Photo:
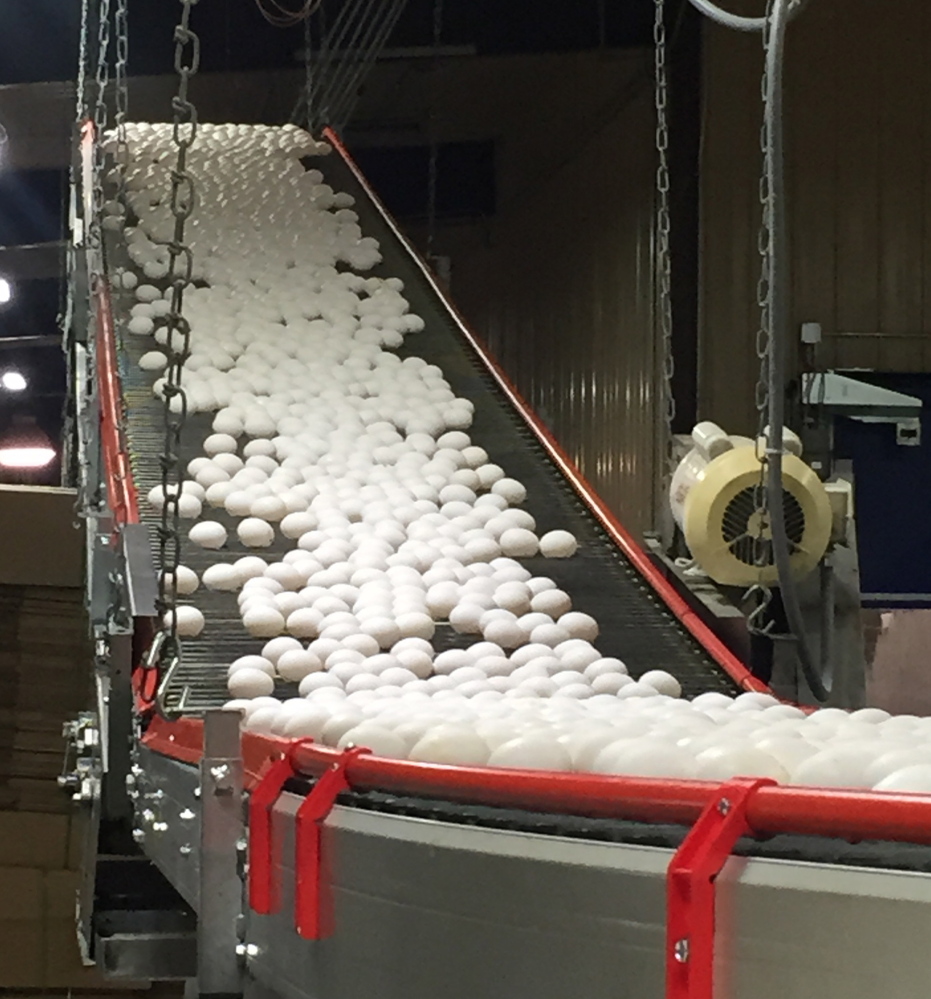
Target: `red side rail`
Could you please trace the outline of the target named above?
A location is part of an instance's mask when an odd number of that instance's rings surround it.
[[[431,765],[386,759],[366,754],[351,759],[346,776],[352,788],[433,797],[437,799],[538,811],[662,823],[693,824],[720,788],[718,784],[689,780],[648,779],[606,775]],[[831,837],[850,841],[881,840],[931,845],[931,796],[773,785],[757,788],[746,806],[747,827],[756,835],[796,834]],[[316,778],[342,758],[338,751],[303,741],[295,742],[244,733],[243,746],[248,786],[252,788],[266,761],[288,753],[296,772]],[[142,742],[151,750],[188,762],[196,762],[201,755],[202,723],[194,718],[173,722],[154,717]]]
[[[102,275],[94,279],[93,291],[97,313],[97,361],[100,410],[100,427],[108,495],[116,527],[139,522],[138,498],[127,453],[122,436],[122,409],[111,302],[108,282]]]
[[[691,634],[722,669],[743,689],[770,693],[768,686],[753,676],[742,661],[730,651],[702,620],[653,563],[633,536],[626,530],[513,384],[491,355],[487,347],[472,330],[436,281],[429,267],[398,228],[336,134],[329,128],[324,133],[326,139],[339,154],[373,203],[378,207],[396,236],[414,257],[428,282],[453,315],[462,334],[556,465],[618,547],[655,591],[686,630]]]

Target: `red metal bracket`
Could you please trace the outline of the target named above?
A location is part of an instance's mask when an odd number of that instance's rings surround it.
[[[672,859],[667,872],[666,999],[712,999],[715,932],[715,879],[722,869],[737,841],[752,830],[747,821],[747,805],[758,788],[776,784],[772,779],[736,778],[722,785],[705,808]]]
[[[260,914],[267,915],[277,911],[280,903],[273,853],[271,810],[280,795],[286,781],[295,774],[289,755],[270,762],[250,796],[249,807],[248,864],[248,881],[249,903],[251,909]]]
[[[347,750],[321,775],[313,789],[299,808],[295,824],[295,924],[297,932],[302,938],[316,940],[329,936],[332,931],[332,912],[329,898],[324,896],[325,876],[322,843],[322,825],[334,806],[338,795],[350,788],[346,772],[348,765],[358,756],[369,751],[359,746]]]

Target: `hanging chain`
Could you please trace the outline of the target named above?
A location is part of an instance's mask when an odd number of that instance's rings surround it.
[[[200,40],[189,26],[192,6],[199,0],[182,0],[181,21],[175,29],[175,68],[179,78],[178,93],[172,100],[173,118],[173,137],[177,158],[171,177],[170,207],[174,218],[173,236],[167,245],[170,260],[169,281],[171,296],[167,322],[169,360],[164,388],[164,447],[160,458],[163,498],[161,523],[158,529],[160,560],[159,608],[164,620],[164,638],[161,645],[162,662],[180,659],[180,649],[177,633],[177,574],[181,553],[179,505],[184,474],[180,453],[180,443],[187,416],[187,399],[181,380],[183,366],[190,353],[190,325],[182,313],[184,293],[192,282],[193,257],[191,249],[185,242],[185,226],[196,205],[195,180],[188,167],[188,154],[196,139],[198,127],[197,111],[188,96],[190,79],[198,72],[200,57]]]
[[[655,93],[657,166],[656,175],[656,272],[660,335],[663,416],[666,434],[666,475],[670,477],[674,469],[673,440],[673,424],[675,417],[675,401],[673,391],[674,361],[672,336],[673,332],[670,236],[671,226],[670,203],[670,175],[668,159],[669,135],[668,118],[667,40],[664,18],[666,0],[655,0],[654,41],[655,63]]]
[[[309,133],[314,134],[315,128],[313,119],[314,91],[314,74],[312,48],[312,34],[311,13],[304,20],[305,70],[305,82],[306,128]]]
[[[76,86],[76,102],[75,121],[80,123],[87,117],[87,102],[86,83],[89,59],[88,47],[89,33],[89,0],[82,0],[79,45],[79,51]]]
[[[116,0],[115,24],[117,37],[116,44],[115,76],[116,80],[116,111],[115,116],[116,138],[116,160],[118,175],[119,194],[121,201],[125,194],[125,182],[128,163],[128,149],[126,135],[126,122],[128,110],[128,87],[127,70],[129,49],[128,28],[128,0]]]
[[[760,321],[756,336],[756,351],[759,363],[759,375],[755,390],[755,402],[758,415],[756,448],[760,466],[759,480],[754,489],[754,506],[756,522],[756,533],[754,539],[754,562],[761,573],[772,561],[767,488],[766,435],[769,405],[769,370],[772,333],[772,293],[771,270],[772,236],[772,197],[768,181],[772,158],[772,148],[768,125],[768,83],[766,67],[766,56],[770,41],[770,22],[773,0],[767,0],[763,33],[764,68],[761,83],[763,118],[760,131],[760,146],[762,165],[759,192],[761,211],[761,223],[758,235],[758,248],[760,259],[760,275],[757,288],[757,301],[760,311]],[[760,599],[747,618],[750,631],[763,632],[772,624],[764,625],[767,610],[772,600],[772,590],[761,583],[751,589],[750,594],[754,594]]]
[[[108,122],[107,93],[109,81],[110,21],[110,0],[100,0],[98,11],[98,43],[96,67],[96,99],[94,117],[97,140],[94,147],[93,194],[94,217],[90,222],[90,242],[93,247],[99,249],[101,245],[101,233],[100,229],[104,202],[103,176],[104,172],[104,155],[103,138]]]
[[[434,52],[431,73],[434,78],[431,92],[429,118],[430,142],[428,164],[428,202],[427,206],[428,224],[426,256],[428,261],[433,259],[435,250],[436,229],[439,144],[437,132],[436,91],[436,79],[439,68],[439,60],[438,51],[442,36],[443,12],[443,0],[435,0],[433,11],[433,28],[432,39]]]

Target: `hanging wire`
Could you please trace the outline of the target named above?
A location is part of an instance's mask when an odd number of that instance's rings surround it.
[[[308,0],[298,9],[291,9],[283,5],[276,0],[256,0],[256,5],[266,21],[276,27],[283,28],[294,27],[309,18],[322,4],[324,0]]]
[[[164,388],[164,445],[160,457],[163,503],[158,534],[160,559],[159,610],[164,622],[159,646],[163,677],[160,690],[181,659],[181,649],[177,632],[177,572],[181,557],[180,515],[179,509],[184,473],[180,452],[180,444],[187,417],[187,398],[181,379],[184,364],[190,354],[190,325],[183,313],[183,295],[192,282],[193,253],[185,241],[186,223],[196,207],[195,180],[188,167],[188,155],[197,138],[198,118],[196,109],[188,96],[190,80],[198,71],[200,59],[200,39],[190,27],[191,8],[198,0],[182,0],[181,20],[174,32],[175,52],[174,64],[179,80],[177,95],[172,99],[173,119],[172,132],[177,158],[171,174],[170,207],[174,220],[173,237],[167,245],[169,256],[170,309],[167,315],[167,349],[169,357]]]
[[[311,121],[309,130],[316,135],[325,125],[341,130],[351,117],[359,97],[361,85],[383,48],[406,5],[407,0],[345,0],[336,19],[328,30],[321,29],[319,51],[309,85],[313,88]],[[302,91],[291,114],[291,122],[299,121],[308,103],[307,93],[308,83],[306,79]],[[321,8],[321,19],[325,11]]]

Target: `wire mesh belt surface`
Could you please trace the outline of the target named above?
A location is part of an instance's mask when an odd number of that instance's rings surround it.
[[[621,658],[635,677],[650,669],[663,668],[678,676],[686,697],[710,690],[735,693],[736,685],[684,628],[603,530],[463,338],[446,307],[345,164],[332,155],[322,165],[327,183],[354,196],[363,232],[380,240],[384,260],[372,274],[402,278],[411,309],[426,321],[425,331],[410,335],[398,352],[402,357],[414,354],[441,368],[456,395],[471,399],[476,407],[471,436],[507,474],[523,482],[529,491],[525,506],[536,520],[539,534],[557,528],[571,531],[581,543],[578,553],[570,559],[521,559],[530,572],[552,578],[572,597],[573,608],[593,615],[602,626],[597,646],[603,654]],[[183,662],[168,693],[167,707],[177,706],[183,694],[185,707],[194,711],[226,701],[226,668],[237,656],[259,652],[265,640],[249,637],[241,624],[235,594],[206,591],[202,586],[193,597],[208,622],[200,637],[183,639]],[[149,338],[123,336],[120,360],[130,455],[144,520],[149,527],[156,552],[155,530],[159,517],[144,499],[149,490],[162,480],[158,459],[163,437],[163,406],[151,393],[153,374],[139,370],[138,359],[151,348]],[[277,536],[271,548],[247,551],[235,541],[238,518],[207,506],[203,516],[224,523],[232,540],[221,551],[206,551],[184,539],[182,562],[200,575],[209,565],[254,553],[270,559],[282,555],[296,543]],[[213,414],[194,414],[188,420],[181,452],[185,462],[201,454],[200,444],[211,431]],[[457,635],[449,625],[438,625],[433,645],[439,650],[473,643],[475,637]],[[126,315],[134,300],[129,293],[114,291],[114,309],[118,318]],[[279,695],[296,695],[296,685],[279,683]]]

